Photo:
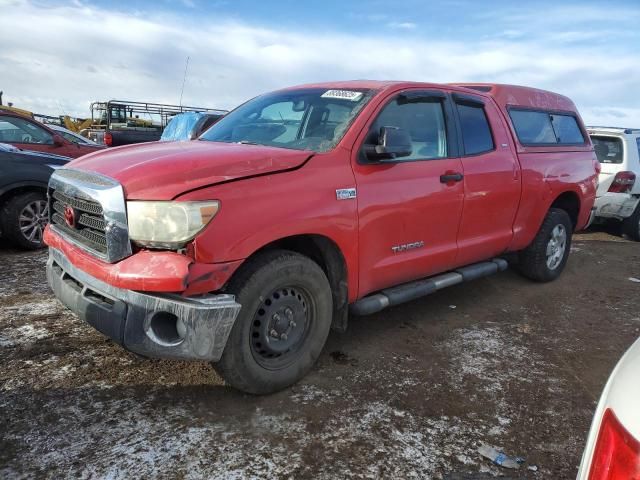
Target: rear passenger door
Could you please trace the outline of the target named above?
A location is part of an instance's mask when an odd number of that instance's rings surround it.
[[[458,239],[458,252],[455,263],[459,266],[487,259],[505,251],[513,237],[513,225],[521,194],[521,182],[520,169],[507,128],[498,109],[491,100],[479,96],[453,93],[452,97],[461,141],[461,158],[463,170],[465,195]]]

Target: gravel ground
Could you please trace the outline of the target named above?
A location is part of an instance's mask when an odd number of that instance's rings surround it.
[[[442,291],[426,298],[367,317],[352,319],[347,334],[332,334],[315,370],[292,389],[266,397],[245,396],[224,386],[209,364],[143,360],[122,350],[65,310],[52,296],[45,282],[46,252],[24,253],[0,246],[0,477],[149,478],[414,478],[475,479],[492,477],[574,479],[590,421],[601,390],[616,361],[640,333],[640,284],[628,279],[640,277],[640,246],[602,231],[576,235],[568,267],[558,282],[536,285],[510,271]],[[526,459],[519,471],[494,466],[476,452],[482,442]]]

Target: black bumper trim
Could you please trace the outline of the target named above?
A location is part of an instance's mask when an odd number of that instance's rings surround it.
[[[232,295],[215,295],[199,298],[187,298],[176,295],[154,295],[116,288],[89,275],[73,266],[60,250],[51,248],[47,267],[47,279],[55,295],[65,306],[99,331],[128,350],[147,357],[214,361],[219,360],[240,308]],[[181,337],[169,342],[158,338],[152,326],[153,319],[160,313],[178,319],[181,323]]]

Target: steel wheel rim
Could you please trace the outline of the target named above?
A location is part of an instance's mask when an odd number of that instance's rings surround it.
[[[561,263],[566,250],[567,239],[566,228],[562,225],[558,224],[553,228],[546,250],[546,261],[547,267],[551,270],[555,270]]]
[[[36,244],[42,244],[43,232],[45,227],[48,222],[48,203],[44,200],[36,200],[27,204],[20,213],[18,217],[18,225],[20,232],[25,239],[30,242]]]
[[[275,289],[271,294],[265,297],[257,309],[252,319],[250,334],[250,346],[252,355],[256,362],[264,368],[274,370],[285,368],[293,363],[303,352],[303,347],[306,342],[315,314],[315,306],[311,296],[304,288],[287,286]]]

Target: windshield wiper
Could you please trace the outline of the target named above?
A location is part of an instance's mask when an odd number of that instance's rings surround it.
[[[254,145],[260,145],[256,142],[254,142],[246,140],[240,140],[242,141],[233,142],[237,144]]]

